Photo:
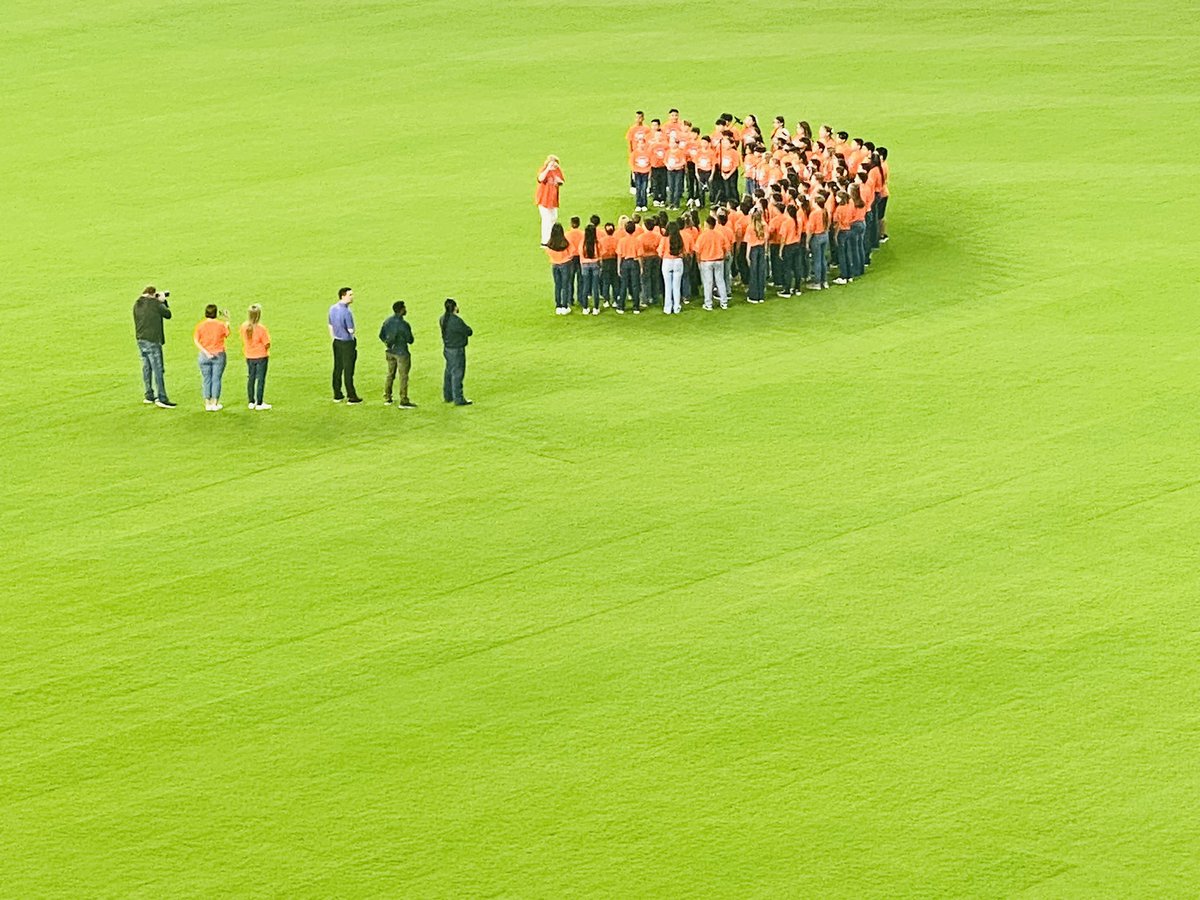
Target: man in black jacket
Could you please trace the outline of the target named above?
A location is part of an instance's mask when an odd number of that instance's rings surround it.
[[[135,324],[135,334],[141,356],[144,385],[144,404],[153,404],[161,408],[173,408],[177,405],[172,403],[167,396],[164,378],[163,347],[165,340],[163,320],[173,317],[167,299],[169,293],[159,293],[154,286],[147,286],[133,306],[133,316]]]
[[[379,333],[379,337],[386,347],[386,357],[388,368],[384,393],[384,404],[391,404],[393,396],[392,388],[398,372],[400,379],[400,397],[397,407],[403,409],[417,408],[408,398],[408,387],[411,359],[409,348],[414,339],[410,325],[405,321],[406,307],[404,301],[396,301],[393,305],[393,315],[384,322]]]
[[[466,366],[466,346],[473,331],[458,315],[458,307],[454,299],[449,298],[445,299],[445,312],[439,321],[444,347],[444,355],[446,362],[443,386],[444,402],[452,402],[458,406],[472,405],[472,401],[465,399],[463,392],[463,382]]]

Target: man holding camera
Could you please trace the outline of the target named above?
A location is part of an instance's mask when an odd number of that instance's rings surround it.
[[[173,317],[168,302],[169,292],[158,292],[154,286],[147,286],[134,304],[133,311],[136,338],[142,360],[142,367],[144,383],[144,404],[153,404],[161,408],[173,408],[177,405],[170,401],[166,392],[164,376],[163,347],[165,343],[163,320]]]

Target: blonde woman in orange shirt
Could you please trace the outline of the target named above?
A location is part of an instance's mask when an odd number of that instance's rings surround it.
[[[199,352],[198,362],[202,377],[204,398],[206,411],[220,411],[223,407],[220,401],[222,376],[227,362],[225,342],[230,332],[227,311],[221,311],[219,316],[218,307],[214,304],[208,304],[205,310],[205,318],[194,328],[193,341]]]
[[[264,402],[264,392],[271,340],[268,330],[260,322],[262,310],[260,304],[253,304],[248,308],[247,320],[240,328],[244,356],[246,360],[248,373],[247,385],[248,409],[269,410],[272,406]]]

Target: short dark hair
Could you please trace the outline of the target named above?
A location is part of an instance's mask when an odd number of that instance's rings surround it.
[[[625,223],[625,231],[631,234],[635,231],[636,225],[631,219]]]
[[[669,110],[669,114],[673,113],[678,115],[679,111],[677,108],[672,108]]]
[[[406,306],[404,301],[398,300],[392,304],[393,313],[398,315],[406,312]]]
[[[849,136],[848,132],[844,131],[840,131],[835,134],[839,139],[843,141],[848,140]]]
[[[657,118],[655,118],[651,120],[651,124],[657,124],[661,125],[661,120]]]
[[[452,313],[457,306],[456,301],[452,298],[446,298],[444,306],[446,314]]]
[[[350,287],[343,287],[338,290],[338,298],[341,299],[348,293],[352,290]]]
[[[580,219],[577,215],[570,218],[570,223],[572,227],[578,227],[580,224]]]
[[[208,304],[205,308],[205,318],[216,318],[218,312],[218,308],[216,304]]]
[[[156,296],[157,292],[156,286],[151,285],[147,285],[144,289],[142,293],[143,296]]]
[[[644,111],[640,110],[636,110],[634,115],[643,116],[644,116]]]

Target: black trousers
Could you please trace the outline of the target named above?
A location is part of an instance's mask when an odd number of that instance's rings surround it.
[[[350,399],[359,399],[354,384],[354,377],[357,355],[356,341],[352,340],[346,341],[334,339],[333,344],[333,362],[332,381],[333,395],[335,399],[343,399],[343,378],[345,387],[345,396]]]

